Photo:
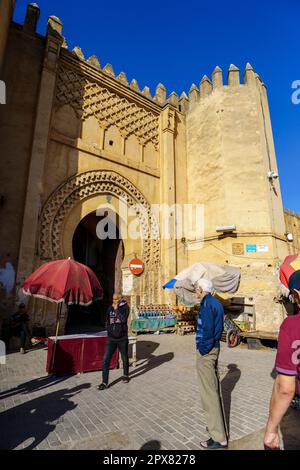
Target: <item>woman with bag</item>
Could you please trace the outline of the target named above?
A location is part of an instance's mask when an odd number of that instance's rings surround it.
[[[129,382],[129,369],[128,346],[128,328],[127,324],[129,313],[129,307],[126,301],[122,298],[120,294],[114,293],[113,296],[113,305],[108,309],[106,318],[107,340],[103,363],[102,382],[98,387],[99,390],[104,390],[108,388],[109,368],[111,359],[117,347],[121,354],[123,365],[123,374],[122,380],[125,384]]]

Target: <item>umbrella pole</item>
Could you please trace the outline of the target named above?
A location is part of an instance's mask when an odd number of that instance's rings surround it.
[[[60,320],[62,307],[62,303],[61,301],[58,305],[57,311],[56,326],[56,338],[57,340],[58,332],[59,332]]]
[[[53,354],[52,362],[51,373],[53,373],[53,369],[55,360],[56,349],[57,345],[57,338],[59,330],[60,321],[62,306],[62,302],[60,302],[57,307],[57,311],[56,326],[56,330],[54,347]]]

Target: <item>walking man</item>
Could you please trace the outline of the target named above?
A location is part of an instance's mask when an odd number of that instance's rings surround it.
[[[126,301],[117,293],[113,293],[113,305],[108,309],[106,318],[107,340],[103,363],[103,373],[102,382],[98,387],[99,390],[104,390],[108,387],[109,371],[110,361],[117,347],[120,352],[123,364],[123,374],[122,380],[125,384],[129,382],[129,369],[128,346],[128,328],[127,324],[129,313],[129,307]]]
[[[195,284],[196,293],[198,298],[201,299],[199,312],[197,321],[196,344],[196,361],[197,373],[200,385],[200,394],[207,424],[207,431],[210,437],[207,441],[200,442],[201,447],[208,449],[223,449],[228,447],[228,441],[225,428],[222,402],[220,386],[217,368],[220,349],[220,341],[223,329],[224,317],[224,312],[222,304],[212,296],[213,286],[211,281],[204,279],[199,279]]]
[[[299,381],[300,373],[300,311],[298,314],[287,317],[281,325],[278,340],[277,352],[275,365],[278,373],[274,385],[270,405],[269,417],[264,438],[264,446],[266,450],[280,450],[279,426],[282,419],[292,402],[295,396],[296,388],[299,393],[300,385]],[[289,288],[292,296],[299,310],[300,310],[300,270],[293,273],[289,280]]]

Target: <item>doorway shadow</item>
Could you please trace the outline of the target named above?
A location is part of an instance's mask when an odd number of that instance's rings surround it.
[[[230,413],[231,409],[232,393],[241,376],[241,371],[236,364],[227,364],[228,371],[224,377],[221,382],[221,390],[223,399],[224,411],[225,416],[224,417],[227,428],[228,434],[230,434]]]
[[[90,384],[86,383],[69,389],[66,388],[58,391],[53,392],[14,407],[1,413],[0,418],[1,439],[0,440],[0,449],[5,450],[11,450],[25,444],[25,450],[35,449],[41,442],[45,440],[50,433],[55,430],[57,423],[61,421],[66,413],[76,408],[78,406],[70,399],[85,389],[90,388]],[[26,443],[29,439],[31,442],[26,445]]]

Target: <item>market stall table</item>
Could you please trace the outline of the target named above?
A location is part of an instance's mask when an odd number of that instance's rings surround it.
[[[107,339],[107,334],[105,330],[101,332],[92,334],[83,334],[59,336],[57,337],[53,336],[48,338],[48,347],[47,364],[46,369],[48,373],[58,374],[70,374],[102,370],[103,360]],[[115,369],[118,365],[118,351],[116,350],[111,360],[110,369]],[[57,339],[56,348],[54,347],[56,338]],[[55,348],[55,358],[53,357]]]

